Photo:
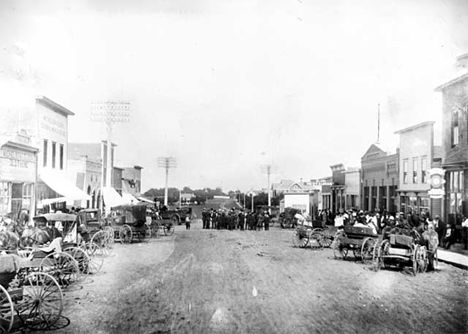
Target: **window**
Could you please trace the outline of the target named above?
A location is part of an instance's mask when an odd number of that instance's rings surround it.
[[[403,163],[403,183],[406,184],[408,183],[408,160],[404,160]]]
[[[451,131],[452,147],[453,147],[459,144],[459,133],[458,110],[454,110],[453,114],[452,115],[452,133]]]
[[[48,156],[47,158],[48,152],[48,140],[46,139],[44,139],[43,146],[43,166],[46,167],[47,165],[47,160]]]
[[[421,181],[422,183],[426,183],[427,181],[427,161],[426,157],[422,157],[421,160]]]
[[[22,208],[30,210],[29,209],[31,203],[33,188],[33,184],[31,183],[24,183],[23,186]]]
[[[0,182],[0,214],[5,215],[11,211],[10,208],[10,184],[7,182]]]
[[[52,142],[52,168],[55,168],[56,162],[56,143],[54,142]]]
[[[59,160],[60,158],[59,167],[62,171],[63,170],[64,164],[64,146],[65,145],[61,144],[60,145]]]
[[[413,158],[413,183],[417,183],[418,181],[418,160],[417,158]]]

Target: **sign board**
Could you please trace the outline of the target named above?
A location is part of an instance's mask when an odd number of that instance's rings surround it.
[[[433,168],[427,171],[428,175],[428,182],[431,187],[431,188],[428,192],[431,198],[436,199],[444,198],[442,197],[445,195],[444,188],[445,181],[444,178],[445,170],[444,170],[440,168]]]

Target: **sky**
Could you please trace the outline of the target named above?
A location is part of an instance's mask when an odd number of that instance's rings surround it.
[[[219,187],[226,191],[267,188],[267,177],[261,166],[272,165],[271,183],[282,179],[307,180],[331,175],[330,166],[339,163],[359,168],[361,158],[378,136],[378,110],[380,110],[380,143],[386,150],[395,151],[400,141],[394,131],[428,120],[436,121],[436,138],[440,136],[441,98],[434,88],[454,77],[456,57],[468,52],[468,1],[458,0],[371,1],[303,0],[170,0],[148,1],[99,0],[93,1],[7,1],[0,2],[0,88],[5,91],[16,89],[46,96],[76,113],[69,119],[69,142],[96,142],[107,138],[104,125],[90,120],[91,102],[103,100],[123,100],[131,103],[130,121],[113,126],[112,140],[116,145],[116,164],[121,167],[143,165],[142,190],[165,187],[165,171],[156,164],[158,157],[175,157],[178,166],[169,173],[169,186],[190,188]],[[6,93],[2,101],[14,109],[22,99],[13,93]]]

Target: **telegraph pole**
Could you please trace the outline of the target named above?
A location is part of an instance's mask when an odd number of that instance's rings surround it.
[[[91,120],[97,122],[102,122],[106,124],[107,142],[106,165],[106,172],[105,185],[103,177],[101,179],[101,199],[102,197],[104,187],[111,187],[112,175],[112,128],[115,123],[130,122],[130,102],[118,100],[108,100],[106,101],[97,101],[91,103]],[[102,199],[99,207],[102,209]]]
[[[166,173],[165,192],[164,205],[168,206],[168,185],[169,169],[172,168],[176,168],[177,166],[177,162],[175,158],[171,157],[159,157],[158,160],[158,167],[163,168],[165,168]]]
[[[271,205],[271,199],[270,180],[270,176],[273,172],[274,166],[270,165],[261,165],[262,173],[267,174],[268,186],[267,190],[268,192],[268,206],[270,207]],[[268,211],[271,213],[271,211],[269,207]]]

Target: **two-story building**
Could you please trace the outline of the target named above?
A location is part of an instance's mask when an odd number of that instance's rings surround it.
[[[397,203],[397,190],[399,177],[398,174],[398,154],[390,154],[382,149],[378,144],[372,144],[361,159],[362,197],[362,204],[361,208],[366,211],[385,211],[394,213],[398,210]]]
[[[341,210],[347,210],[360,207],[360,201],[361,175],[360,177],[361,172],[360,168],[348,167],[347,169],[342,163],[330,166],[332,173],[331,198],[331,210],[333,214],[337,214]]]
[[[399,207],[401,212],[415,214],[420,214],[422,211],[430,213],[431,217],[437,214],[441,215],[441,209],[440,205],[435,205],[429,195],[430,186],[428,182],[428,170],[432,168],[434,160],[441,156],[440,147],[434,146],[434,121],[428,121],[411,126],[395,132],[400,135],[399,153],[398,182]]]
[[[442,166],[445,171],[445,183],[444,218],[446,222],[457,225],[461,224],[463,217],[468,217],[468,73],[467,72],[436,88],[436,91],[441,92],[443,101],[442,108]],[[457,59],[459,70],[468,72],[468,53]]]

